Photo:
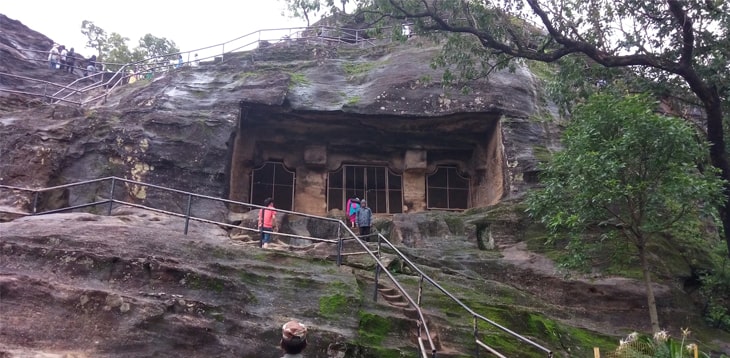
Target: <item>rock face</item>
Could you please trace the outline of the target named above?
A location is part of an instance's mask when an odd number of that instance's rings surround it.
[[[0,185],[37,188],[112,176],[256,204],[271,195],[277,207],[340,218],[345,200],[352,195],[367,199],[377,215],[376,226],[429,274],[483,313],[565,355],[585,356],[606,337],[647,328],[642,290],[635,280],[597,277],[566,280],[546,256],[527,251],[525,236],[528,229],[520,215],[461,209],[484,207],[521,196],[534,180],[538,162],[557,147],[556,126],[543,121],[537,80],[524,68],[468,84],[469,93],[446,89],[428,62],[438,49],[416,38],[406,43],[385,43],[365,49],[295,41],[278,43],[246,53],[228,54],[213,62],[157,74],[155,78],[114,88],[108,97],[85,107],[48,103],[21,94],[0,91]],[[89,357],[143,356],[234,357],[277,357],[278,323],[298,317],[313,327],[308,357],[357,357],[408,356],[413,350],[413,319],[391,305],[372,301],[374,263],[353,255],[340,267],[332,262],[332,247],[284,238],[275,251],[256,249],[254,232],[225,231],[215,226],[193,225],[188,236],[180,234],[181,219],[118,208],[110,217],[93,215],[103,210],[22,218],[25,213],[88,203],[110,197],[110,187],[97,184],[45,192],[37,198],[20,190],[0,190],[0,273],[0,355],[21,356],[46,355]],[[73,80],[73,75],[49,74],[43,62],[30,62],[27,49],[45,49],[50,40],[0,15],[1,72]],[[440,339],[442,357],[472,355],[471,318],[432,292],[425,292],[424,302]],[[685,324],[702,325],[691,296],[670,280],[655,287],[660,309],[672,331]],[[116,198],[178,213],[186,212],[188,196],[129,183],[114,193]],[[192,203],[192,214],[206,219],[237,222],[247,229],[255,227],[255,212],[238,205],[199,200]],[[338,232],[313,220],[296,220],[283,215],[280,229],[285,233],[332,239]],[[390,256],[390,271],[399,274],[410,292],[418,292],[418,275]],[[36,85],[0,74],[0,89],[38,90]],[[510,356],[541,356],[501,343]],[[689,266],[679,277],[691,277]]]
[[[319,303],[332,295],[333,287],[343,287],[341,296],[359,303],[358,286],[355,275],[340,275],[336,266],[309,265],[312,253],[305,257],[281,251],[253,252],[245,245],[231,245],[228,233],[213,226],[192,226],[187,236],[181,235],[180,220],[156,214],[119,211],[111,217],[82,214],[59,214],[17,220],[2,226],[2,274],[0,278],[2,333],[0,352],[20,357],[45,354],[76,357],[147,356],[178,357],[280,357],[276,347],[280,331],[275,322],[296,318],[311,324],[311,356],[327,356],[327,350],[346,352],[345,337],[353,337],[356,313],[347,311],[318,322],[306,317],[320,311]],[[215,256],[214,261],[199,258]],[[27,229],[35,233],[26,237]]]
[[[61,176],[66,181],[83,180],[111,174],[182,189],[258,204],[272,196],[277,207],[321,215],[342,207],[349,196],[365,198],[376,213],[388,214],[436,209],[461,209],[489,205],[521,192],[525,172],[535,172],[538,160],[534,152],[546,153],[551,150],[545,124],[537,119],[539,106],[535,78],[524,68],[465,84],[469,93],[446,87],[440,80],[440,72],[428,66],[439,49],[424,40],[412,39],[405,43],[385,43],[364,49],[298,40],[274,44],[249,53],[225,55],[220,61],[163,73],[151,81],[143,80],[115,89],[105,102],[81,111],[59,105],[34,112],[30,124],[13,114],[4,120],[2,151],[11,154],[21,142],[34,141],[19,134],[48,121],[62,141],[46,135],[42,142],[26,143],[48,159],[43,165],[55,165],[54,169],[34,168],[33,172],[52,171],[43,184],[53,184]],[[173,199],[131,190],[128,194],[142,200],[163,201],[169,209],[182,205]],[[13,178],[25,175],[11,166],[0,168],[5,184],[26,183]],[[206,208],[220,214],[222,208]]]

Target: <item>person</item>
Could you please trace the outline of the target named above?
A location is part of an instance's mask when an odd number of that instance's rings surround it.
[[[408,23],[404,23],[402,26],[402,33],[406,38],[410,38],[411,36],[412,31],[411,30],[411,25]]]
[[[88,60],[85,72],[83,73],[84,77],[91,75],[92,75],[97,72],[96,71],[96,59],[97,59],[96,55],[92,55]]]
[[[60,58],[60,54],[58,46],[59,45],[54,43],[51,50],[50,49],[48,58],[49,64],[49,69],[54,69],[54,70],[58,67]]]
[[[183,65],[183,58],[181,54],[178,55],[178,60],[176,66],[175,64],[175,68],[181,68]]]
[[[303,358],[302,351],[307,347],[307,338],[306,340],[307,330],[306,326],[299,322],[293,320],[284,324],[282,328],[282,338],[280,342],[280,347],[285,353],[282,358]]]
[[[347,214],[351,222],[351,227],[354,228],[356,227],[356,217],[358,210],[359,212],[360,204],[360,200],[358,197],[354,196],[352,198],[348,199],[346,206],[346,208]]]
[[[360,208],[356,215],[357,215],[357,226],[359,227],[360,235],[362,236],[366,236],[370,235],[370,230],[372,222],[372,213],[371,209],[367,206],[367,202],[364,198],[360,202]]]
[[[65,47],[65,45],[61,45],[59,48],[60,52],[60,60],[59,67],[62,71],[66,72],[66,68],[67,56],[68,52]]]
[[[75,52],[74,48],[70,48],[66,56],[65,70],[70,73],[74,74],[75,64]]]
[[[276,210],[268,210],[267,208],[274,209],[274,204],[272,198],[266,198],[264,201],[264,205],[266,208],[261,209],[259,213],[258,222],[258,228],[261,234],[260,246],[267,249],[271,240],[271,233],[276,226]]]
[[[198,56],[197,52],[194,56],[194,60],[192,64],[192,67],[198,67],[200,64],[198,57]]]

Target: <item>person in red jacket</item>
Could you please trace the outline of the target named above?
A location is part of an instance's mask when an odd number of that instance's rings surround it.
[[[270,197],[264,200],[264,205],[266,208],[261,209],[259,213],[258,222],[258,228],[261,234],[261,239],[260,246],[263,248],[267,248],[271,240],[271,232],[275,230],[276,224],[276,210],[269,210],[269,208],[273,209],[274,207],[273,201]]]

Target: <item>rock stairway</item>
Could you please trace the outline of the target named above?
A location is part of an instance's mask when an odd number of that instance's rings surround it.
[[[378,283],[378,287],[377,289],[381,297],[392,307],[400,308],[405,317],[413,321],[412,336],[418,336],[418,310],[410,305],[410,304],[402,294],[396,288],[388,286],[382,283]],[[437,328],[428,315],[424,313],[424,318],[426,326],[429,328],[430,337],[433,342],[439,357],[450,357],[449,353],[444,350],[439,337]],[[429,347],[428,338],[426,335],[425,330],[421,330],[421,334],[419,338],[423,343],[424,347]]]

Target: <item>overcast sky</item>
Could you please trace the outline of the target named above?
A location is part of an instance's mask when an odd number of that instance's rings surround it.
[[[306,26],[306,21],[299,19],[293,19],[281,15],[284,4],[281,0],[199,0],[195,1],[145,0],[97,1],[61,0],[4,0],[0,9],[1,13],[12,19],[18,20],[31,29],[41,33],[67,48],[74,47],[76,52],[86,56],[93,54],[93,50],[85,47],[86,39],[80,32],[82,21],[89,20],[109,34],[115,32],[130,39],[128,43],[130,49],[137,47],[139,39],[147,33],[174,41],[181,51],[188,51],[225,42],[258,30]]]

